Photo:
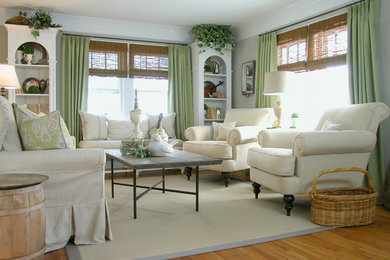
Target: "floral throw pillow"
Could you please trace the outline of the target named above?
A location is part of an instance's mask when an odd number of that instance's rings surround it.
[[[59,111],[54,111],[49,114],[45,116],[34,118],[26,119],[20,122],[19,131],[20,136],[23,144],[24,150],[37,150],[60,149],[74,149],[74,143],[62,118]]]

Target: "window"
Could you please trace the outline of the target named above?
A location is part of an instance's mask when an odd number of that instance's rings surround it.
[[[321,114],[327,109],[348,104],[350,102],[348,80],[348,73],[346,64],[347,42],[347,18],[346,13],[323,21],[315,23],[287,32],[277,35],[278,49],[278,71],[286,70],[297,72],[297,81],[289,86],[288,92],[283,94],[283,114],[282,125],[288,128],[291,124],[291,113],[298,113],[300,117],[298,126],[303,129],[314,129],[318,121]]]
[[[90,47],[89,60],[90,74],[89,79],[87,107],[88,112],[100,114],[107,114],[109,118],[116,119],[129,120],[129,113],[134,107],[134,94],[136,88],[138,91],[138,99],[139,107],[145,112],[151,114],[167,113],[168,107],[168,48],[164,46],[141,45],[122,43],[114,43],[91,41]],[[128,53],[130,58],[128,64],[127,59]],[[130,79],[128,76],[128,68],[129,70]]]

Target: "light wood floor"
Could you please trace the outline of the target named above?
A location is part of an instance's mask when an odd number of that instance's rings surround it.
[[[232,249],[179,258],[176,260],[202,260],[239,259],[273,259],[277,260],[284,259],[342,259],[344,260],[351,259],[355,260],[360,259],[390,259],[390,210],[381,207],[377,207],[376,214],[376,221],[372,224],[367,226],[343,228],[306,235],[264,243]],[[67,260],[65,248],[45,254],[44,260]]]

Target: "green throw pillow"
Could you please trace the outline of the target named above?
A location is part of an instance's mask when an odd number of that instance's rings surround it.
[[[61,116],[59,111],[54,111],[49,114],[45,116],[34,118],[24,120],[20,122],[19,131],[20,136],[23,144],[24,150],[37,150],[60,149],[75,149],[74,144],[66,126]]]

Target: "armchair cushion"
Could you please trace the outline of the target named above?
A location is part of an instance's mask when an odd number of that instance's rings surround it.
[[[323,125],[321,129],[322,130],[343,130],[343,125],[341,124],[336,124],[328,120],[326,120]]]
[[[371,152],[375,145],[376,141],[376,135],[368,131],[354,130],[348,130],[344,131],[318,131],[302,132],[295,137],[293,145],[293,155],[298,156],[333,154],[354,153],[367,153]]]
[[[300,131],[294,130],[271,129],[269,130],[263,130],[259,132],[258,139],[258,143],[263,147],[283,148],[287,148],[291,149],[292,147],[293,141],[296,135],[300,133]]]
[[[188,141],[183,143],[183,150],[186,151],[207,156],[209,156],[222,159],[232,159],[233,154],[232,153],[232,147],[225,141]]]
[[[283,176],[293,176],[295,169],[295,158],[292,154],[291,149],[277,148],[252,147],[249,150],[247,159],[248,165],[271,173],[276,175]]]
[[[270,114],[270,109],[268,108],[241,108],[239,109],[231,109],[226,112],[226,114],[224,122],[231,122],[235,121],[236,122],[236,126],[250,126],[264,124],[267,120]]]
[[[229,133],[233,128],[234,130],[234,127],[229,126],[225,126],[223,125],[218,128],[218,134],[216,138],[217,141],[226,141],[227,139],[227,137]]]
[[[22,151],[22,148],[18,133],[17,127],[11,103],[6,99],[0,95],[0,150],[11,151]]]
[[[255,142],[257,141],[257,136],[263,127],[264,126],[239,126],[241,127],[236,127],[232,130],[229,132],[227,142],[231,145],[238,145],[236,144]]]

